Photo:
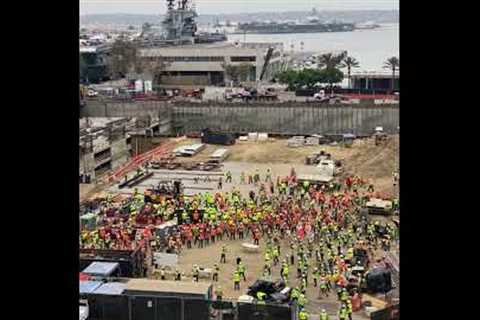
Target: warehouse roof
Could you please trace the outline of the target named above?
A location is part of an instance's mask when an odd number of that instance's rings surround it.
[[[173,281],[158,280],[142,279],[130,279],[127,283],[126,290],[135,291],[160,292],[166,292],[192,294],[206,294],[210,288],[211,284],[205,283],[201,283]]]

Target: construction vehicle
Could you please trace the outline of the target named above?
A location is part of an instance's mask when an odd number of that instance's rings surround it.
[[[318,171],[320,175],[333,178],[336,174],[337,172],[336,168],[335,161],[334,161],[330,159],[324,159],[320,160],[317,166]]]
[[[270,47],[269,47],[266,54],[264,64],[262,68],[260,76],[260,80],[263,80],[264,75],[265,75],[267,68],[270,62],[270,60],[273,54],[274,48]]]
[[[360,213],[364,215],[370,214],[371,215],[382,215],[387,216],[392,214],[393,213],[392,206],[392,201],[379,199],[375,198],[371,198],[365,205],[361,210]]]
[[[319,151],[321,152],[315,153],[314,153],[306,157],[305,162],[308,165],[317,165],[323,160],[330,160],[331,158],[331,154],[327,153],[323,150]]]

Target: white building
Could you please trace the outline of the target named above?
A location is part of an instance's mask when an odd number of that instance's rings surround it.
[[[273,78],[283,65],[283,44],[279,43],[233,43],[221,42],[223,43],[200,44],[140,49],[139,55],[144,58],[151,59],[162,59],[166,65],[161,78],[162,84],[183,85],[218,85],[230,82],[229,76],[225,71],[225,65],[237,65],[246,64],[250,66],[250,71],[246,81],[258,81],[262,80],[267,81]],[[272,48],[269,60],[262,78],[262,73],[269,48]]]

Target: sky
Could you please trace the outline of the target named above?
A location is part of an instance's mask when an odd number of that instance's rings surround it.
[[[264,11],[276,12],[277,11],[299,11],[310,10],[315,7],[319,10],[399,10],[399,0],[194,0],[197,6],[197,12],[200,14],[211,14],[246,13]],[[80,0],[80,14],[130,13],[133,14],[163,14],[166,10],[166,0]]]

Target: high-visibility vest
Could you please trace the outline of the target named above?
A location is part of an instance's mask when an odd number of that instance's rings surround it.
[[[300,294],[299,299],[298,297],[298,302],[299,306],[302,306],[303,307],[308,301],[303,294]]]
[[[308,314],[306,312],[302,311],[299,313],[299,320],[308,320]]]
[[[238,273],[234,273],[234,274],[233,278],[234,282],[240,282],[240,274]]]
[[[239,273],[244,273],[245,271],[245,267],[241,262],[238,266],[238,269]]]
[[[263,301],[265,296],[267,295],[263,292],[259,291],[258,293],[257,291],[257,298],[259,301]]]
[[[347,318],[347,312],[346,308],[341,308],[339,312],[339,319],[341,319],[342,320]]]
[[[328,314],[324,312],[323,311],[320,315],[320,320],[328,320]]]

